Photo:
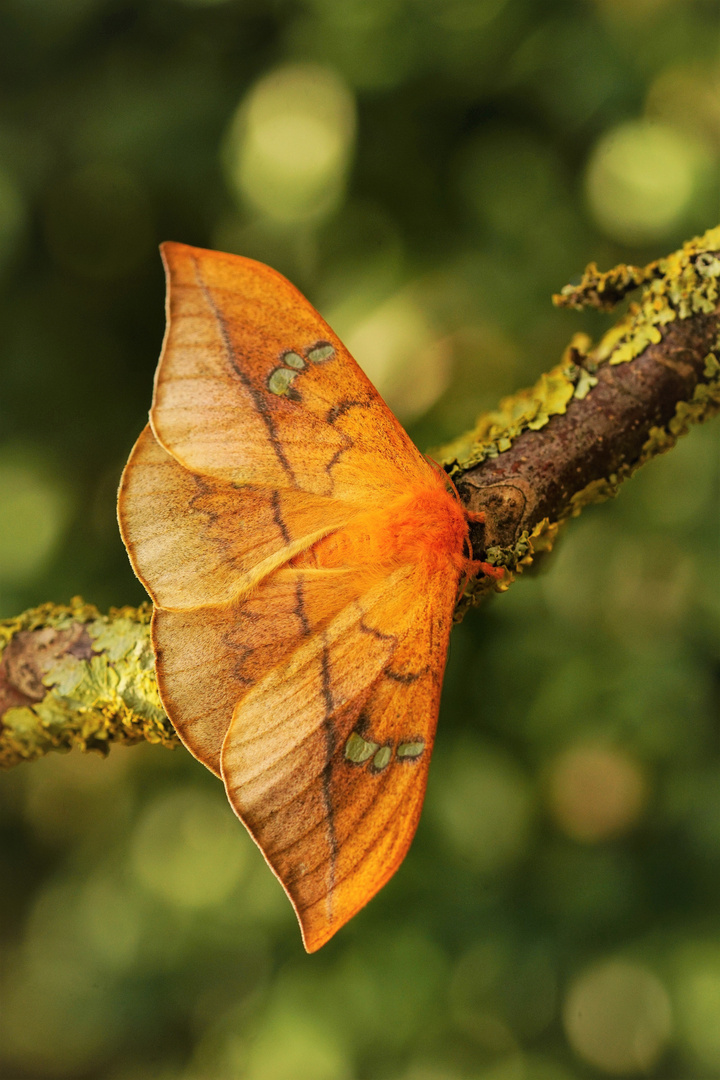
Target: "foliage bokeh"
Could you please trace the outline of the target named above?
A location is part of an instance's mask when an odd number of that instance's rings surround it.
[[[0,777],[0,1074],[16,1080],[71,1077],[86,1080],[562,1080],[638,1074],[682,1080],[720,1075],[720,741],[718,737],[718,431],[709,424],[628,483],[616,502],[591,510],[573,524],[543,573],[519,583],[454,630],[426,809],[411,854],[388,888],[317,956],[305,957],[289,904],[224,801],[221,785],[186,754],[149,747],[113,750],[109,758],[58,755]],[[7,0],[0,15],[0,616],[79,593],[102,607],[142,600],[116,532],[113,499],[122,463],[145,419],[163,324],[163,283],[155,245],[170,238],[251,255],[281,269],[311,298],[356,354],[423,449],[461,433],[477,414],[554,363],[573,331],[600,332],[607,319],[554,312],[548,298],[588,262],[647,261],[718,221],[720,14],[716,0]]]

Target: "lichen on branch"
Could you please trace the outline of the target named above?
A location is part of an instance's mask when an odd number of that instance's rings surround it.
[[[150,606],[114,608],[105,617],[94,607],[74,597],[69,606],[46,604],[0,624],[0,767],[8,767],[42,756],[51,750],[67,751],[75,747],[107,753],[112,742],[131,744],[146,741],[173,747],[179,741],[162,707],[158,692],[149,633]]]
[[[469,509],[484,512],[486,524],[474,527],[472,538],[475,558],[506,568],[503,589],[530,563],[537,552],[549,549],[563,524],[589,504],[611,497],[636,469],[675,444],[679,436],[720,409],[719,317],[720,230],[718,226],[674,253],[643,268],[621,266],[601,275],[591,263],[578,286],[567,286],[554,300],[561,306],[607,308],[642,283],[646,285],[640,297],[594,347],[587,335],[575,335],[560,362],[533,387],[503,400],[496,411],[481,416],[473,430],[437,452]],[[480,599],[494,585],[486,578],[471,584],[463,606]]]
[[[459,613],[491,589],[504,589],[541,552],[550,549],[560,529],[587,505],[614,496],[622,482],[644,463],[673,446],[679,436],[720,409],[720,362],[718,284],[720,276],[720,226],[645,268],[621,266],[602,274],[591,263],[578,286],[567,286],[555,299],[560,306],[609,308],[641,285],[642,295],[594,347],[586,335],[575,335],[560,362],[533,386],[501,401],[499,408],[480,417],[474,429],[435,453],[453,479],[467,508],[484,513],[485,522],[472,525],[474,558],[506,570],[500,582],[489,575],[476,579],[459,605]],[[0,624],[0,766],[7,767],[73,746],[106,753],[112,742],[154,742],[173,747],[179,742],[160,703],[149,636],[150,607],[112,609],[106,617],[76,598],[68,607],[47,604]]]

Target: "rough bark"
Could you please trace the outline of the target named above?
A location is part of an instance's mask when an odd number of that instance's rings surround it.
[[[553,523],[574,515],[584,491],[592,502],[599,496],[610,495],[625,476],[652,455],[648,443],[654,430],[669,433],[680,403],[691,403],[697,387],[712,383],[707,358],[715,346],[718,333],[718,318],[715,314],[670,324],[660,343],[648,346],[633,362],[615,366],[605,363],[597,369],[597,385],[583,399],[570,401],[564,414],[552,416],[542,431],[525,430],[507,451],[459,474],[456,480],[463,501],[473,510],[486,512],[486,525],[478,527],[474,544],[477,559],[486,557],[488,548],[512,546],[524,532],[530,533],[544,518]],[[668,448],[658,435],[657,451]]]

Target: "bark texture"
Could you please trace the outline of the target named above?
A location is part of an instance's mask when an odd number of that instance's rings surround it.
[[[597,368],[597,383],[583,399],[571,399],[564,414],[552,416],[540,431],[524,430],[508,450],[457,475],[455,482],[465,503],[472,509],[485,511],[487,522],[478,532],[477,557],[481,559],[489,547],[513,545],[525,531],[531,532],[542,520],[559,521],[573,515],[581,494],[592,485],[602,485],[587,495],[612,494],[621,480],[652,454],[648,444],[654,430],[669,433],[680,403],[692,402],[697,388],[713,382],[707,359],[716,344],[719,320],[715,314],[670,324],[660,343],[648,346],[635,361],[614,366],[608,363]],[[657,437],[657,452],[670,446]]]

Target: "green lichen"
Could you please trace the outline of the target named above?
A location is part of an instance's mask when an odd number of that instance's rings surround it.
[[[473,430],[434,452],[433,457],[442,463],[451,476],[456,476],[508,450],[524,430],[540,430],[552,416],[564,413],[570,400],[586,398],[597,383],[596,371],[602,363],[618,364],[633,361],[650,345],[661,342],[664,327],[675,320],[715,311],[719,299],[720,261],[720,226],[685,244],[682,249],[643,268],[622,265],[604,273],[599,272],[595,264],[589,265],[579,286],[566,286],[554,300],[560,306],[609,308],[642,284],[646,287],[639,301],[632,303],[623,318],[606,333],[594,349],[586,335],[576,335],[558,366],[542,377],[533,388],[503,399],[498,410],[482,415]]]
[[[593,261],[586,268],[581,280],[577,285],[569,284],[553,297],[554,303],[559,306],[575,308],[592,307],[602,310],[611,310],[623,297],[660,272],[658,263],[653,263],[644,268],[623,264],[605,272],[600,272]]]
[[[720,247],[720,227],[716,227],[700,237],[686,243],[682,249],[646,267],[644,272],[649,283],[640,300],[631,304],[626,315],[601,341],[593,354],[598,363],[607,361],[612,364],[628,362],[641,354],[648,345],[660,343],[663,327],[677,319],[685,319],[695,315],[712,313],[718,305],[718,279],[720,275],[720,260],[715,253]]]
[[[487,549],[487,561],[492,565],[505,568],[513,573],[521,573],[524,568],[530,565],[536,553],[551,551],[557,537],[559,527],[557,523],[551,523],[548,518],[544,518],[530,531],[524,530],[519,538],[513,545],[507,547],[495,546]]]
[[[548,373],[542,375],[534,387],[522,391],[501,401],[498,409],[482,416],[474,430],[432,454],[442,462],[451,476],[472,467],[509,449],[516,437],[526,430],[538,430],[546,425],[551,416],[563,413],[575,393],[576,385],[567,364],[561,363]]]
[[[486,552],[486,561],[493,566],[504,568],[504,574],[500,579],[496,580],[486,575],[475,578],[469,582],[464,593],[456,607],[455,621],[459,623],[470,606],[475,606],[490,592],[505,592],[520,574],[529,568],[538,554],[551,551],[561,530],[561,523],[551,521],[545,517],[530,531],[524,530],[516,542],[508,546],[490,546]]]
[[[150,607],[114,609],[106,617],[76,597],[68,607],[46,604],[0,624],[0,655],[17,633],[24,631],[70,630],[80,624],[92,642],[92,653],[88,659],[77,657],[70,650],[57,657],[51,654],[43,666],[42,684],[48,689],[42,700],[6,710],[0,723],[0,766],[6,767],[41,756],[51,750],[68,751],[73,747],[107,753],[113,741],[129,744],[144,741],[172,746],[178,741],[159,698],[149,633]]]

